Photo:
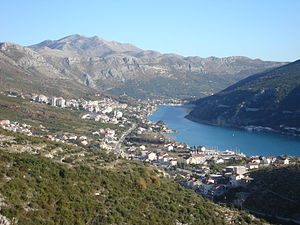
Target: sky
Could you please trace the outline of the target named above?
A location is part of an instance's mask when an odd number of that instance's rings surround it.
[[[56,40],[72,34],[80,34],[88,37],[97,35],[107,40],[133,44],[140,48],[147,50],[154,50],[164,53],[174,53],[186,56],[214,57],[241,56],[276,61],[292,61],[300,59],[300,0],[156,0],[62,0],[1,0],[0,27],[0,42],[13,42],[23,45],[31,45],[47,40]]]

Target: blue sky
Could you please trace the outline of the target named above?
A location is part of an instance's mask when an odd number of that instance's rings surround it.
[[[206,57],[211,56],[222,57],[236,55],[240,55],[267,60],[292,61],[300,58],[300,0],[183,0],[179,1],[173,0],[148,1],[138,0],[109,0],[105,1],[97,0],[84,0],[80,1],[72,0],[53,0],[49,1],[33,0],[2,0],[0,18],[0,41],[7,41],[25,45],[35,44],[47,39],[55,40],[71,34],[81,34],[87,36],[92,36],[96,35],[108,40],[131,43],[141,48],[155,50],[165,53],[175,53],[187,56],[195,56]]]

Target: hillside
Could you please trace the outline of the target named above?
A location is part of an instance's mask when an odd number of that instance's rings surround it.
[[[264,61],[257,59],[250,59],[246,57],[236,56],[221,58],[211,57],[207,58],[193,57],[185,57],[174,54],[162,54],[158,52],[140,49],[130,44],[126,44],[105,40],[96,36],[90,38],[79,35],[73,35],[57,40],[48,40],[32,46],[26,47],[10,43],[0,43],[0,68],[1,90],[13,89],[38,90],[44,93],[48,92],[52,93],[56,91],[65,95],[82,95],[88,92],[101,91],[116,95],[126,94],[138,98],[188,98],[192,96],[206,96],[216,92],[252,74],[283,65],[285,63]]]
[[[299,102],[300,90],[300,60],[294,62],[281,67],[251,76],[243,80],[214,95],[199,100],[194,103],[198,106],[188,115],[188,118],[197,121],[215,125],[238,127],[245,127],[248,129],[259,129],[276,131],[284,133],[296,134],[300,134],[300,106]],[[269,127],[269,128],[257,128],[258,126]]]
[[[300,188],[300,168],[299,163],[298,165],[285,167],[281,168],[271,168],[254,172],[251,175],[254,179],[253,187],[259,187],[256,191],[251,194],[250,198],[246,200],[245,207],[247,207],[268,213],[278,215],[294,218],[298,220],[300,219],[300,196],[298,191]]]
[[[232,200],[232,196],[236,196],[234,202],[238,203],[241,207],[270,215],[294,219],[299,221],[300,217],[300,204],[299,206],[300,198],[299,192],[300,186],[300,165],[299,164],[281,167],[270,167],[264,168],[251,172],[250,176],[254,178],[253,182],[246,188],[237,188],[228,193],[227,200]]]
[[[96,129],[109,127],[116,130],[117,135],[127,129],[111,124],[104,124],[100,122],[80,119],[82,111],[55,107],[44,104],[30,102],[25,99],[4,96],[0,95],[0,119],[7,119],[23,123],[30,124],[33,134],[45,136],[60,134],[75,135],[85,135],[92,144],[84,146],[77,143],[51,141],[43,137],[31,136],[0,129],[0,220],[6,219],[15,224],[29,225],[41,224],[169,224],[264,224],[247,213],[220,207],[164,177],[162,173],[152,166],[141,162],[122,159],[100,147],[91,139],[100,139],[90,133]]]
[[[0,153],[1,172],[0,170],[1,215],[22,225],[29,224],[126,224],[174,224],[178,223],[191,224],[225,224],[226,218],[223,213],[225,212],[228,218],[230,214],[230,222],[244,224],[263,224],[245,213],[240,217],[240,213],[224,209],[218,209],[214,204],[192,192],[160,176],[157,172],[142,165],[125,162],[113,170],[91,168],[81,165],[72,168],[39,156],[35,156],[25,153],[7,153],[2,145]]]
[[[73,79],[70,79],[64,75],[60,69],[56,68],[52,65],[42,56],[36,52],[26,47],[11,43],[0,43],[0,91],[15,91],[29,93],[47,93],[51,95],[58,95],[74,97],[80,97],[94,94],[96,91]]]

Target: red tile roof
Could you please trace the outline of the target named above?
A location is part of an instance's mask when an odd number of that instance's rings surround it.
[[[195,154],[194,157],[205,157],[205,155],[203,154]]]

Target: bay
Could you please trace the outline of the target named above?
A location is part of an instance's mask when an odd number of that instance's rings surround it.
[[[227,150],[228,149],[236,151],[236,150],[247,155],[277,156],[282,155],[300,156],[300,138],[296,137],[260,132],[251,132],[239,129],[228,128],[203,124],[191,121],[185,118],[191,106],[165,106],[163,105],[158,107],[158,110],[148,117],[149,120],[156,122],[160,120],[164,121],[168,128],[178,130],[178,133],[171,133],[170,136],[175,137],[177,142],[183,142],[191,146],[204,146],[209,149]]]

